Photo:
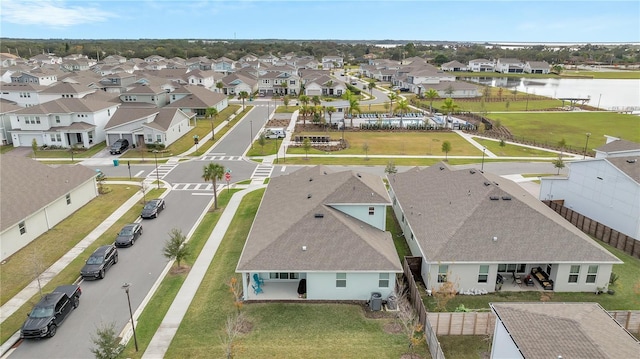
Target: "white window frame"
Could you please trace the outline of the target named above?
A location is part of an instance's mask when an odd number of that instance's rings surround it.
[[[446,283],[448,278],[448,265],[444,264],[440,264],[438,269],[437,282],[440,283]]]
[[[589,284],[595,284],[597,280],[597,276],[599,268],[599,266],[597,265],[589,265],[586,278],[586,283]],[[594,269],[594,271],[591,270]]]
[[[381,288],[388,288],[390,283],[390,277],[389,273],[379,273],[379,285],[377,285]]]
[[[568,279],[568,283],[578,283],[580,270],[580,265],[571,265],[570,268]]]
[[[347,284],[347,274],[345,273],[336,273],[336,288],[346,288]]]
[[[488,281],[489,269],[489,265],[479,265],[478,283],[487,283]]]

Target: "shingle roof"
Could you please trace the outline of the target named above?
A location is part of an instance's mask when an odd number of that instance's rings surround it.
[[[166,107],[195,108],[201,108],[214,107],[226,98],[226,96],[220,93],[213,92],[201,86],[187,85],[182,88],[190,94],[166,106]],[[173,92],[178,93],[177,90]]]
[[[514,182],[491,174],[468,170],[452,170],[444,163],[423,169],[417,168],[391,176],[389,183],[420,246],[429,261],[543,263],[576,262],[599,263],[621,263],[618,259],[598,245],[594,241]]]
[[[81,165],[51,167],[34,160],[19,156],[7,154],[0,159],[0,191],[2,200],[0,202],[0,232],[14,225],[55,200],[65,195],[80,185],[96,176],[94,171]]]
[[[115,106],[118,104],[84,98],[63,98],[47,102],[34,106],[25,108],[16,112],[16,114],[25,115],[64,113],[64,114],[71,113],[87,113],[94,112],[111,107]]]
[[[119,107],[105,126],[105,131],[121,125],[132,122],[138,121],[158,113],[159,109],[152,105],[148,106],[133,106],[128,105]]]
[[[176,121],[178,122],[184,120],[185,117],[180,115],[184,113],[180,109],[176,108],[161,108],[152,122],[144,124],[144,126],[152,127],[163,131],[167,131]],[[196,116],[193,113],[192,116]]]
[[[557,358],[561,355],[564,358],[596,359],[607,358],[638,358],[640,351],[640,342],[634,338],[623,328],[597,303],[492,303],[491,305],[524,358]]]
[[[595,149],[595,150],[600,152],[609,153],[627,151],[640,150],[640,144],[635,142],[630,141],[621,139],[619,139],[610,142]]]
[[[610,163],[628,176],[637,183],[640,184],[640,156],[630,156],[626,157],[609,157],[604,160]]]
[[[390,234],[335,209],[339,205],[391,204],[388,195],[380,178],[369,174],[358,174],[352,171],[334,172],[325,167],[318,166],[299,170],[291,174],[274,178],[269,183],[237,267],[238,271],[389,271],[401,272],[401,266]],[[321,219],[315,214],[322,214]]]

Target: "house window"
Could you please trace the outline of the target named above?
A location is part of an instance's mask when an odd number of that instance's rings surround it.
[[[379,287],[384,288],[388,288],[389,286],[389,273],[380,273],[379,276]]]
[[[443,283],[447,282],[447,279],[448,265],[439,265],[438,274],[438,283]]]
[[[295,85],[296,83],[296,81],[294,80],[290,80],[289,84],[291,85]]]
[[[55,122],[59,124],[60,122],[61,124],[60,117],[61,116],[56,115],[55,118]]]
[[[67,194],[66,197],[66,201],[67,205],[70,205],[71,203],[71,198],[70,194]]]
[[[586,279],[586,283],[595,283],[596,281],[597,274],[598,270],[598,265],[590,265],[588,269],[588,273]]]
[[[577,283],[578,281],[579,274],[580,270],[580,265],[571,265],[570,270],[569,278],[568,282],[571,283]]]
[[[152,143],[152,134],[147,134],[146,138],[146,142],[151,143]]]
[[[26,233],[26,225],[24,221],[23,221],[19,223],[19,230],[21,235],[22,235]]]
[[[41,123],[40,118],[41,117],[37,116],[35,118],[36,123],[39,124]]]
[[[336,273],[336,287],[341,288],[347,287],[346,286],[346,273]]]
[[[299,278],[299,274],[297,273],[270,273],[269,276],[270,279],[297,279]]]
[[[478,283],[487,283],[488,279],[489,267],[489,265],[480,265],[479,268]]]
[[[157,134],[156,137],[156,141],[157,143],[161,143],[162,141],[162,136],[161,134]]]
[[[509,273],[514,272],[521,273],[525,273],[526,268],[526,264],[499,264],[498,267],[498,272],[501,273]]]
[[[374,215],[375,213],[375,207],[371,206],[369,208],[369,215]]]
[[[57,133],[56,132],[55,137],[57,142],[61,142],[61,134]]]

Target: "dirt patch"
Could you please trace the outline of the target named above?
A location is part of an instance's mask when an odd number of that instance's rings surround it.
[[[388,334],[397,334],[402,332],[402,326],[398,323],[394,321],[395,322],[390,322],[385,324],[383,327],[384,332]]]
[[[253,324],[253,323],[247,320],[243,320],[238,326],[237,328],[238,332],[242,334],[246,334],[252,331],[254,325]]]
[[[265,127],[269,128],[270,127],[283,127],[285,128],[289,126],[290,120],[291,119],[272,119],[270,120],[269,120],[265,126]]]
[[[383,310],[377,311],[371,311],[367,303],[363,303],[362,306],[363,311],[366,318],[374,319],[391,318],[395,318],[396,314],[395,312],[388,312]]]
[[[191,267],[186,265],[182,265],[180,266],[174,266],[170,269],[169,273],[172,275],[178,275],[182,274],[187,273],[190,271]]]
[[[400,359],[419,359],[422,357],[419,354],[415,353],[406,353],[402,355],[401,355]]]

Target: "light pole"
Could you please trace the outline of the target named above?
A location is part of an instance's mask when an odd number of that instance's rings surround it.
[[[157,155],[158,151],[156,150],[155,150],[152,152],[154,153],[155,163],[155,167],[157,182],[158,189],[160,189],[160,185],[159,176],[158,168]]]
[[[278,144],[278,137],[280,136],[276,135],[275,141],[276,155],[276,163],[280,162],[278,160],[278,151],[279,153]]]
[[[253,148],[253,140],[252,123],[252,119],[250,119],[250,143],[252,150]]]
[[[592,134],[590,133],[586,133],[586,141],[584,150],[583,159],[587,158],[586,157],[587,148],[590,135]]]
[[[137,339],[134,322],[131,306],[129,291],[130,283],[124,283],[122,286],[126,293],[129,307],[130,317],[133,333],[135,348],[136,352],[138,352],[138,346]]]
[[[344,133],[346,125],[346,122],[344,118],[342,120],[342,143],[344,147]]]
[[[600,94],[599,97],[597,108],[600,109],[600,102],[602,94]]]
[[[483,173],[484,158],[485,156],[486,147],[483,147],[482,154],[481,172]]]

